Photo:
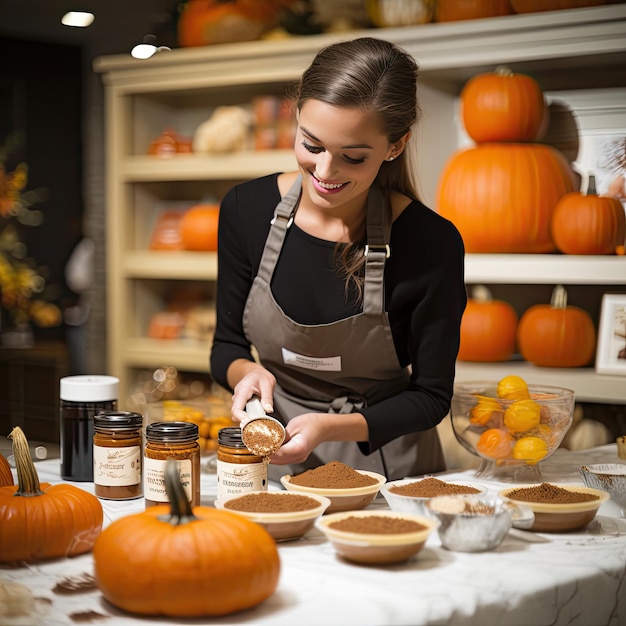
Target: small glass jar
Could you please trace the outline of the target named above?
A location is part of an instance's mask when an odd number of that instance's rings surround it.
[[[218,434],[217,465],[217,500],[222,502],[236,495],[254,491],[266,491],[268,487],[268,481],[267,464],[262,456],[258,456],[251,453],[242,441],[241,431],[240,427],[227,427],[220,429]]]
[[[144,449],[144,467],[143,488],[146,508],[160,504],[165,504],[169,502],[165,487],[165,466],[168,459],[172,459],[176,461],[181,482],[192,507],[200,505],[200,451],[198,426],[191,422],[157,422],[146,425],[146,443]]]
[[[111,376],[91,375],[61,377],[60,385],[60,472],[63,479],[72,481],[85,482],[93,482],[93,438],[94,434],[93,419],[95,414],[101,411],[117,409],[119,379]]]
[[[94,462],[94,492],[97,497],[110,500],[125,500],[139,498],[143,494],[141,464],[142,458],[142,429],[143,418],[141,414],[132,412],[102,411],[94,416],[93,458]]]

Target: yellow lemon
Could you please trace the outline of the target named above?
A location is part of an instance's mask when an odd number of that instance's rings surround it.
[[[540,406],[533,400],[528,399],[524,400],[518,400],[514,402],[505,410],[504,417],[504,424],[509,431],[515,433],[520,433],[528,431],[538,426],[540,422]]]
[[[497,385],[497,394],[498,398],[510,400],[530,399],[530,396],[527,384],[521,377],[514,375],[509,375],[500,380]]]
[[[531,437],[523,437],[516,442],[513,448],[513,457],[518,460],[525,460],[528,465],[533,465],[548,455],[548,447],[546,442],[542,438],[530,436]]]

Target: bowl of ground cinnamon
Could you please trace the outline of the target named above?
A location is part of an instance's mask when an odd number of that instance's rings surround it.
[[[428,515],[426,504],[431,498],[446,495],[480,495],[486,493],[486,487],[466,481],[447,481],[431,476],[421,478],[409,478],[387,482],[382,486],[380,491],[392,511],[416,513],[423,515]]]
[[[438,523],[435,519],[408,513],[399,513],[388,511],[367,511],[338,512],[317,519],[316,526],[331,543],[339,556],[349,561],[365,564],[391,564],[406,561],[420,552],[429,536],[437,528]]]
[[[554,484],[545,482],[538,484],[512,487],[501,490],[499,495],[512,501],[517,504],[526,505],[534,512],[535,519],[531,530],[539,532],[568,532],[582,529],[593,520],[600,506],[609,498],[609,494],[600,490],[583,486],[567,484]]]
[[[301,537],[312,528],[317,518],[325,512],[330,504],[330,499],[314,494],[298,494],[285,491],[254,491],[238,495],[222,502],[215,501],[215,507],[239,514],[264,527],[276,541],[288,541],[297,539]]]
[[[371,471],[363,470],[357,470],[339,461],[330,462],[295,475],[288,475],[281,477],[281,482],[287,491],[297,492],[309,495],[313,494],[323,496],[329,499],[331,503],[325,513],[330,513],[362,509],[373,501],[386,480],[385,476]]]

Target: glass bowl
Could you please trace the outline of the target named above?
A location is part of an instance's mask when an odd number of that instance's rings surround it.
[[[606,491],[619,508],[622,516],[626,518],[626,464],[610,463],[612,464],[598,464],[584,465],[578,468],[584,483],[588,487]]]
[[[528,384],[529,399],[515,400],[499,398],[497,392],[498,383],[494,381],[479,381],[455,384],[450,413],[453,431],[460,444],[467,450],[480,458],[481,462],[476,472],[476,477],[498,480],[503,482],[532,483],[544,482],[538,464],[549,457],[558,448],[572,423],[574,407],[574,391],[562,387]]]

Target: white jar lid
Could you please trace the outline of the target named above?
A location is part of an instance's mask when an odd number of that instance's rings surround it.
[[[97,375],[79,375],[61,378],[60,383],[60,399],[63,400],[79,402],[87,402],[110,401],[118,399],[119,379],[113,376]]]

